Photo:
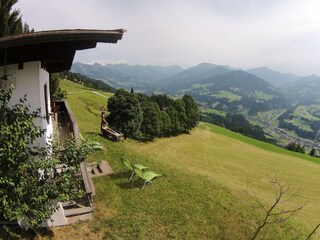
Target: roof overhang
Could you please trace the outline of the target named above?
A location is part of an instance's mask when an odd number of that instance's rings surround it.
[[[18,35],[0,38],[0,66],[33,61],[41,61],[43,67],[49,72],[58,72],[70,69],[76,52],[78,50],[82,50],[91,48],[95,48],[98,42],[107,43],[117,43],[117,41],[122,39],[123,33],[127,31],[122,29],[114,30],[98,30],[77,29],[73,30],[60,30],[46,31],[26,33]]]

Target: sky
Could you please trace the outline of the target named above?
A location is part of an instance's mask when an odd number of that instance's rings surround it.
[[[91,63],[97,62],[101,64],[113,63],[126,63],[132,65],[178,65],[185,68],[205,62],[245,69],[266,66],[279,72],[288,72],[299,75],[320,74],[320,0],[314,0],[89,0],[19,0],[15,7],[21,10],[22,20],[37,31],[59,29],[103,29],[108,30],[121,28],[128,30],[117,44],[98,44],[97,48],[77,52],[74,62]]]

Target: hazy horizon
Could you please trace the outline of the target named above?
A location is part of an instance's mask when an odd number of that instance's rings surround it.
[[[263,66],[251,68],[239,68],[235,66],[226,65],[222,65],[217,63],[213,63],[205,62],[198,63],[194,65],[186,67],[183,67],[177,64],[168,65],[154,64],[156,65],[148,64],[132,64],[123,62],[113,63],[108,63],[90,62],[86,63],[79,61],[74,61],[73,64],[78,62],[82,64],[91,65],[98,64],[104,66],[108,65],[109,64],[115,65],[120,64],[125,64],[131,66],[154,66],[165,67],[176,66],[181,68],[184,70],[194,67],[201,64],[210,64],[217,65],[229,68],[236,70],[241,70],[246,71],[258,68],[266,68],[272,71],[277,72],[283,74],[290,74],[295,75],[298,77],[304,77],[312,75],[314,75],[314,74],[304,75],[292,74],[294,73],[288,72],[283,72],[279,71],[276,69],[271,68],[267,66]],[[317,75],[315,74],[317,76],[319,75]]]
[[[245,69],[265,66],[279,72],[303,75],[320,74],[320,40],[320,2],[316,0],[304,1],[295,0],[271,1],[247,0],[242,1],[230,0],[179,0],[175,1],[165,0],[161,1],[143,0],[132,1],[100,0],[87,1],[83,0],[56,1],[48,0],[21,0],[14,6],[21,10],[23,20],[37,31],[55,29],[79,28],[98,29],[116,29],[123,28],[128,30],[116,45],[110,44],[98,44],[96,49],[77,52],[75,60],[84,63],[127,63],[131,65],[178,65],[185,68],[205,62]]]

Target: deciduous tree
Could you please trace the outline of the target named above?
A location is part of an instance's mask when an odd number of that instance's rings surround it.
[[[255,201],[257,205],[262,211],[264,216],[262,220],[258,224],[258,226],[254,232],[251,240],[256,239],[256,238],[264,227],[265,228],[268,225],[281,223],[287,220],[304,207],[306,203],[301,201],[297,201],[297,199],[301,193],[301,188],[294,189],[288,181],[282,182],[277,176],[275,173],[273,177],[272,175],[269,180],[274,192],[274,201],[269,204],[265,203],[261,200],[253,193],[247,192],[251,198]]]
[[[108,109],[110,113],[107,117],[107,121],[109,125],[117,131],[124,133],[125,137],[140,138],[140,129],[143,118],[143,113],[138,100],[135,94],[131,94],[123,89],[119,89],[113,97],[109,98],[108,103]]]
[[[67,200],[74,195],[73,188],[69,186],[74,186],[75,174],[80,163],[87,155],[91,146],[84,141],[81,145],[77,145],[74,140],[70,139],[67,147],[61,148],[53,148],[49,145],[43,148],[36,145],[36,140],[46,132],[34,123],[36,119],[41,117],[39,110],[31,112],[29,107],[26,103],[26,96],[20,102],[12,106],[9,103],[12,91],[0,89],[0,93],[0,189],[0,217],[10,221],[16,222],[22,220],[26,226],[31,228],[38,227],[50,217],[56,208],[52,201],[55,200]],[[54,167],[59,163],[65,163],[69,169],[61,174],[57,174]]]

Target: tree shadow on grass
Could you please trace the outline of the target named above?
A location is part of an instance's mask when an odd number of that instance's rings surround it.
[[[117,183],[118,186],[123,189],[138,189],[140,190],[143,184],[143,181],[141,184],[141,181],[137,180],[133,182],[129,182],[129,181],[127,182]]]
[[[110,136],[108,136],[108,135],[103,133],[99,133],[98,135],[103,138],[112,142],[117,142],[115,139]]]
[[[127,172],[123,172],[122,175],[120,171],[119,173],[117,173],[109,174],[108,177],[110,177],[112,179],[120,179],[125,178],[129,179],[131,175],[131,173]]]
[[[37,237],[38,236],[39,236],[51,239],[52,237],[53,239],[54,235],[53,231],[49,228],[40,228],[36,230]]]
[[[114,180],[121,179],[126,179],[122,182],[116,183],[116,185],[123,189],[135,189],[135,188],[140,190],[144,183],[144,180],[140,179],[136,179],[138,178],[135,176],[133,177],[133,181],[129,181],[129,180],[131,176],[131,172],[127,171],[129,172],[124,172],[122,175],[121,172],[108,175],[111,179],[116,179]],[[166,175],[162,175],[162,177],[166,177]]]
[[[140,188],[142,186],[143,182],[141,183],[140,179],[134,179],[134,181],[129,181],[130,178],[132,173],[128,171],[129,172],[124,172],[122,175],[121,172],[108,175],[110,178],[116,180],[123,179],[123,181],[118,183],[115,184],[121,188],[126,189]]]
[[[19,225],[17,224],[10,225],[12,224],[8,225],[1,225],[0,228],[0,239],[35,239],[40,236],[46,238],[46,239],[50,239],[54,237],[54,235],[53,231],[49,228],[40,228],[33,230],[31,229],[27,230],[21,229]]]
[[[92,131],[87,131],[89,132],[85,132],[86,136],[91,137],[99,137],[105,139],[106,139],[112,142],[117,142],[111,137],[107,136],[107,135],[100,132]]]

